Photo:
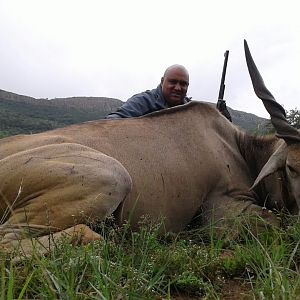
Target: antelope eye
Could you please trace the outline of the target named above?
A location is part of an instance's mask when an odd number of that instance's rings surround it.
[[[296,177],[297,175],[297,173],[296,168],[295,170],[292,166],[288,165],[287,164],[287,168],[292,177]]]

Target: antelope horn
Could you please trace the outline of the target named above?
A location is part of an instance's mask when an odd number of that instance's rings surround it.
[[[246,60],[253,87],[256,94],[262,101],[271,118],[271,121],[276,131],[276,136],[285,140],[285,142],[291,144],[291,143],[300,142],[300,135],[298,131],[292,126],[287,122],[285,111],[281,105],[277,102],[271,93],[266,87],[262,78],[254,62],[252,57],[246,40],[244,40],[244,45]]]

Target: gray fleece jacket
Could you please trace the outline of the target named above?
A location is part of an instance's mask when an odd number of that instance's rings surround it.
[[[144,92],[137,94],[128,99],[117,111],[109,114],[106,118],[109,119],[116,119],[121,118],[136,117],[140,116],[156,111],[163,109],[168,108],[168,104],[163,97],[161,84],[160,83],[156,89],[148,90]],[[184,104],[190,101],[189,97],[185,97]]]

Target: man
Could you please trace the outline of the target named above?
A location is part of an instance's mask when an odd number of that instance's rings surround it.
[[[189,75],[187,69],[181,65],[176,64],[169,67],[165,71],[160,83],[156,89],[146,91],[135,95],[128,99],[117,111],[110,114],[105,118],[109,119],[136,117],[141,116],[152,112],[186,103],[191,100],[186,96],[189,84]]]
[[[167,68],[161,80],[161,82],[156,89],[146,91],[135,95],[130,98],[116,111],[105,117],[108,119],[115,119],[141,116],[152,112],[171,107],[184,104],[190,101],[190,98],[186,97],[189,84],[189,74],[185,67],[181,65],[176,64]],[[230,114],[226,106],[226,102],[223,100],[218,100],[217,109],[231,122],[232,122]]]

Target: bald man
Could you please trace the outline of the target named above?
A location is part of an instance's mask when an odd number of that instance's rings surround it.
[[[184,66],[176,64],[169,67],[165,71],[160,83],[156,89],[146,91],[135,95],[128,99],[117,111],[110,114],[105,118],[109,119],[136,117],[141,116],[152,112],[186,103],[191,100],[186,96],[189,84],[189,76],[188,72]]]

